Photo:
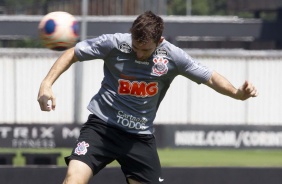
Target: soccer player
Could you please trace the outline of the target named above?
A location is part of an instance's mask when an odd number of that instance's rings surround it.
[[[138,16],[133,23],[129,33],[106,34],[96,38],[87,40],[77,43],[75,47],[67,50],[58,58],[41,84],[38,96],[38,101],[42,111],[50,111],[55,109],[56,99],[52,91],[52,85],[58,78],[65,71],[75,62],[98,59],[104,59],[104,78],[99,91],[90,101],[88,109],[91,113],[83,126],[79,137],[70,156],[65,158],[68,168],[64,184],[86,184],[92,176],[96,174],[108,164],[115,160],[119,163],[128,183],[132,184],[145,183],[156,184],[165,181],[161,173],[161,168],[153,133],[153,123],[158,107],[173,79],[178,75],[182,75],[199,84],[204,84],[224,95],[240,100],[244,100],[258,95],[256,88],[246,80],[241,87],[237,89],[225,78],[216,72],[202,65],[189,56],[186,52],[170,43],[162,37],[164,26],[162,18],[148,11]],[[52,104],[48,106],[48,100],[51,100]]]

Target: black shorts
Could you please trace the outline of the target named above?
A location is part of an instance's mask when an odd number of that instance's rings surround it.
[[[160,183],[161,175],[161,168],[156,146],[154,135],[147,135],[131,134],[110,126],[96,116],[92,114],[88,116],[88,121],[83,126],[80,132],[80,135],[72,152],[71,156],[65,158],[67,165],[71,159],[82,161],[87,164],[92,170],[95,175],[108,164],[115,160],[121,165],[121,168],[126,178],[130,178],[143,183],[149,183],[151,184]]]

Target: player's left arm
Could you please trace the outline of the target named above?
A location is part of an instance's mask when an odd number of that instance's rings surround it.
[[[255,97],[258,96],[258,92],[256,88],[253,84],[248,81],[245,81],[241,87],[237,88],[236,88],[224,77],[218,73],[214,71],[211,76],[207,83],[205,83],[205,84],[221,94],[229,96],[235,99],[241,100],[245,100],[251,97]]]
[[[58,79],[60,75],[66,71],[72,64],[78,61],[74,51],[74,48],[71,48],[67,50],[58,58],[49,71],[47,75],[42,82],[40,86],[38,95],[37,99],[39,103],[40,107],[42,111],[46,111],[55,110],[56,102],[56,98],[54,94],[53,95],[52,87],[53,83]],[[51,104],[47,104],[49,100],[51,100]]]

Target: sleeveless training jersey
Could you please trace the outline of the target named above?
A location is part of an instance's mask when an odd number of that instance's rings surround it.
[[[99,91],[91,100],[88,106],[89,110],[104,121],[110,126],[116,127],[130,133],[143,134],[153,134],[153,122],[158,108],[173,79],[178,75],[182,75],[199,84],[207,82],[211,78],[212,71],[206,67],[201,65],[194,60],[186,53],[181,49],[164,40],[156,49],[150,57],[145,61],[140,61],[136,60],[136,55],[132,48],[132,43],[131,34],[125,34],[118,33],[114,34],[109,34],[77,43],[75,47],[75,53],[79,61],[98,59],[104,59],[104,78]]]

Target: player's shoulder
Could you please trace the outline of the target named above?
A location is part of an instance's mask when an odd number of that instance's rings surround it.
[[[102,35],[116,48],[125,47],[131,48],[131,34],[127,33],[116,33],[112,34],[106,34]]]
[[[121,42],[131,43],[131,34],[127,33],[115,33],[113,34],[105,34],[101,36],[103,36],[107,39],[115,43],[123,43]]]
[[[186,57],[187,53],[185,53],[183,49],[180,48],[168,41],[164,39],[164,41],[160,44],[159,49],[159,50],[163,50],[161,51],[166,53],[166,55],[167,55],[173,60],[177,60],[182,57]]]
[[[167,40],[165,38],[160,45],[162,47],[167,49],[168,50],[177,50],[180,48],[176,46]]]
[[[92,38],[84,41],[88,42],[86,43],[95,44],[102,44],[100,43],[114,44],[122,42],[126,42],[130,43],[131,39],[131,38],[130,34],[126,33],[116,33],[112,34],[103,34],[97,37]]]
[[[112,36],[118,40],[123,41],[131,41],[131,34],[129,33],[116,33],[112,35]]]

